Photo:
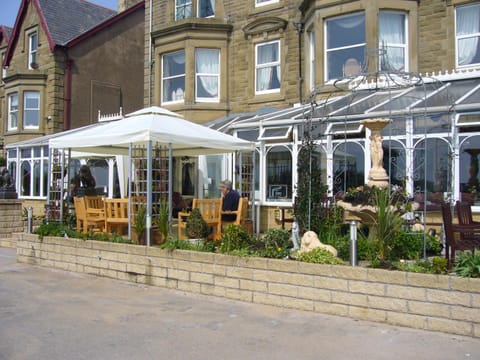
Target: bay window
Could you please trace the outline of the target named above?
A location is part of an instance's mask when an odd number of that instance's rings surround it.
[[[185,51],[181,50],[173,53],[163,55],[162,60],[162,103],[171,102],[178,102],[184,100],[185,86]]]
[[[477,3],[469,5],[459,6],[456,9],[456,14],[455,18],[456,22],[456,67],[466,67],[479,64],[480,62],[480,48],[479,44],[480,32],[480,4]]]
[[[18,93],[13,93],[8,96],[8,130],[14,130],[18,128]]]
[[[195,86],[196,94],[196,101],[219,101],[219,87],[220,67],[219,63],[220,59],[220,51],[217,49],[195,49],[195,67],[196,77],[195,75],[196,82]]]
[[[175,20],[185,19],[186,18],[190,18],[192,15],[192,0],[176,0],[175,5]]]
[[[330,80],[340,78],[344,76],[356,75],[355,65],[359,69],[365,62],[366,35],[365,24],[365,16],[363,12],[351,15],[341,16],[326,20],[325,26],[326,42],[326,50],[325,59],[326,63],[325,74],[325,79]],[[352,73],[344,74],[345,64],[350,69],[354,69]]]
[[[40,95],[38,91],[25,91],[24,95],[23,109],[24,107],[23,115],[24,113],[23,120],[25,129],[36,129],[39,127],[40,111]]]
[[[280,88],[281,75],[280,68],[280,41],[273,41],[267,43],[257,44],[255,48],[255,63],[256,71],[255,73],[256,77],[255,82],[256,86],[255,89],[257,94],[262,93],[277,92]]]
[[[408,71],[407,61],[406,20],[407,18],[405,14],[399,12],[381,11],[379,18],[379,36],[380,42],[379,47],[381,52],[379,65],[381,70],[392,71]]]

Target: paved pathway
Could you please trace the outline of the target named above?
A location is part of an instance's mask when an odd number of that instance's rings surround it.
[[[14,249],[0,248],[0,360],[33,359],[37,360],[158,359],[296,359],[369,360],[383,359],[394,360],[431,360],[480,359],[480,339],[416,330],[300,311],[244,303],[217,298],[201,296],[163,289],[17,263]]]

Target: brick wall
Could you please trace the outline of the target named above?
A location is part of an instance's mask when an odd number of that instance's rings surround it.
[[[40,241],[36,235],[19,233],[17,237],[17,261],[26,263],[157,286],[249,302],[297,309],[415,328],[476,337],[480,337],[480,279],[469,279],[452,276],[409,273],[357,267],[322,265],[283,260],[256,258],[245,258],[218,254],[176,250],[172,251],[152,247],[48,237]]]

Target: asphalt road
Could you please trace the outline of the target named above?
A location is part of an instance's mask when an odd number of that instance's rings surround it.
[[[214,298],[85,275],[16,263],[15,250],[0,247],[0,360],[33,359],[37,360],[124,359],[310,359],[354,360],[399,359],[431,360],[480,359],[480,339],[423,331],[312,313]]]

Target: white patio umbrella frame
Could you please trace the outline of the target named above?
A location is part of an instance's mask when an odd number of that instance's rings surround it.
[[[169,150],[169,173],[168,177],[169,189],[168,201],[169,207],[169,216],[171,221],[172,197],[172,156],[186,156],[215,154],[239,151],[255,151],[255,143],[234,137],[186,120],[179,115],[161,107],[153,106],[128,114],[122,119],[103,123],[94,127],[88,126],[84,129],[58,136],[49,140],[49,149],[67,149],[71,151],[109,156],[114,155],[129,155],[131,160],[132,145],[145,145],[147,149],[147,199],[146,244],[150,247],[150,235],[152,216],[152,144],[167,146]],[[130,160],[129,175],[132,172]]]

